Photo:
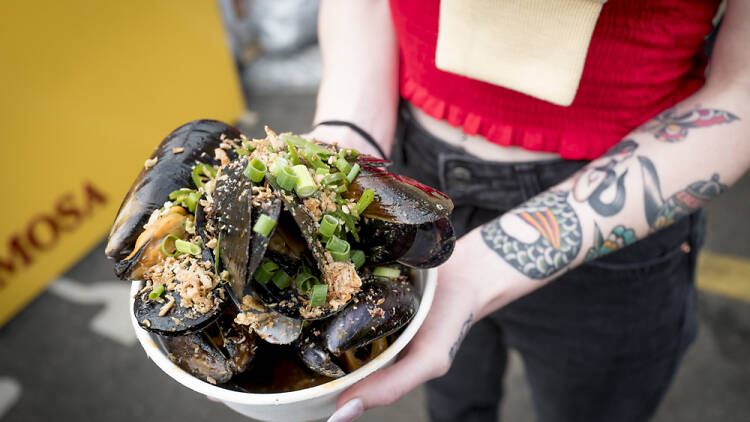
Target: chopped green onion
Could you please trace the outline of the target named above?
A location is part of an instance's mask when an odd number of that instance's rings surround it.
[[[295,286],[300,292],[305,293],[311,289],[315,285],[319,283],[318,278],[309,272],[299,271],[295,279]]]
[[[325,306],[326,302],[327,292],[328,287],[327,284],[315,284],[312,288],[310,295],[310,305],[313,307]]]
[[[261,265],[262,267],[268,271],[273,272],[279,269],[279,265],[274,262],[270,260],[265,260]]]
[[[260,160],[258,158],[254,158],[247,166],[243,174],[255,183],[262,181],[264,177],[267,172],[267,168],[265,164]]]
[[[285,190],[289,191],[293,189],[297,183],[298,177],[295,171],[292,167],[286,166],[282,168],[277,177],[277,183]]]
[[[329,252],[334,260],[334,261],[339,262],[347,262],[349,259],[349,252],[343,252],[329,251]]]
[[[221,244],[222,234],[223,233],[219,232],[215,249],[214,250],[214,267],[215,275],[219,276],[218,268],[219,270],[220,256],[220,250]]]
[[[350,247],[349,243],[345,240],[339,238],[334,235],[330,237],[326,244],[326,250],[329,251],[334,260],[340,262],[346,262],[349,258],[350,251]]]
[[[280,269],[275,272],[272,278],[273,283],[280,289],[284,289],[291,283],[291,278],[284,270]]]
[[[251,153],[246,149],[244,148],[235,148],[234,150],[237,155],[242,156],[247,156]]]
[[[260,215],[253,227],[253,231],[262,235],[262,236],[269,237],[270,232],[272,231],[275,226],[276,222],[271,218],[264,214],[260,214]]]
[[[357,203],[357,211],[358,215],[362,215],[368,206],[373,202],[374,198],[374,191],[371,189],[366,189],[362,194]]]
[[[295,188],[295,191],[300,198],[310,197],[317,189],[316,185],[309,171],[305,165],[300,164],[293,167],[292,168],[297,177]]]
[[[341,149],[339,152],[339,157],[341,157],[345,159],[355,159],[359,156],[359,152],[357,150],[353,149]]]
[[[175,246],[177,251],[183,254],[198,255],[201,253],[201,248],[197,245],[188,241],[177,239],[175,242]]]
[[[200,198],[200,193],[195,190],[184,188],[178,190],[172,191],[169,195],[169,199],[173,201],[174,204],[182,206],[186,208],[192,213],[194,213],[197,204]]]
[[[198,164],[193,168],[192,175],[192,179],[196,187],[199,188],[204,186],[204,181],[203,183],[202,177],[208,177],[212,178],[216,176],[218,170],[212,166],[205,164]]]
[[[304,151],[303,156],[307,162],[310,167],[317,170],[318,168],[331,169],[326,163],[322,161],[318,154],[310,151]]]
[[[183,202],[185,206],[187,206],[188,210],[192,213],[194,213],[196,209],[196,207],[200,199],[200,193],[196,191],[190,194],[185,198]]]
[[[192,192],[194,192],[194,190],[186,188],[183,188],[170,192],[169,197],[169,199],[173,201],[185,196]]]
[[[249,153],[255,150],[255,146],[253,142],[249,140],[245,139],[243,139],[241,145],[241,147],[247,151],[249,156]]]
[[[290,159],[290,161],[292,165],[297,165],[301,164],[297,150],[293,144],[287,142],[288,146],[289,153]]]
[[[315,171],[316,175],[322,175],[324,176],[330,174],[330,168],[328,168],[318,167],[320,168],[316,168]]]
[[[269,260],[265,260],[258,268],[255,272],[253,276],[256,281],[262,284],[266,284],[270,280],[271,280],[274,274],[279,267],[274,262]]]
[[[332,215],[327,214],[323,216],[323,217],[320,223],[318,230],[320,234],[326,237],[331,237],[338,228],[340,221]]]
[[[333,173],[323,178],[321,182],[322,185],[327,185],[336,184],[340,183],[346,179],[345,175],[342,173]]]
[[[326,245],[326,250],[332,251],[343,252],[349,250],[349,245],[347,241],[340,238],[336,236],[332,236],[329,240]]]
[[[352,262],[355,266],[355,268],[357,268],[361,267],[364,263],[366,259],[366,257],[363,251],[361,250],[352,250],[350,256]]]
[[[166,244],[169,239],[174,239],[175,243],[179,238],[173,234],[168,234],[162,239],[161,246],[161,251],[165,256],[170,257],[174,257],[178,255],[180,251],[178,251],[175,246],[175,251],[172,253],[167,253],[166,248]]]
[[[163,293],[165,289],[163,284],[159,284],[155,286],[149,294],[148,298],[150,299],[148,300],[155,300],[159,298]]]
[[[341,220],[343,220],[348,230],[350,231],[356,242],[360,242],[359,241],[358,231],[353,217],[351,214],[344,213],[341,209],[337,209],[335,213],[336,217],[337,217]]]
[[[288,161],[281,157],[279,157],[270,165],[269,170],[270,173],[275,176],[278,176],[281,171],[284,167],[288,166]]]
[[[360,170],[360,167],[358,163],[355,163],[351,168],[346,177],[347,181],[351,184],[355,178],[356,178]]]
[[[377,277],[382,277],[392,279],[398,278],[401,274],[399,268],[389,267],[385,267],[377,266],[373,271],[373,275]]]
[[[291,135],[280,135],[281,140],[298,148],[320,154],[329,156],[333,154],[321,145],[319,145],[300,137]]]
[[[338,157],[335,162],[334,164],[337,169],[342,173],[346,175],[347,174],[348,174],[351,169],[351,167],[347,160],[342,157]]]
[[[342,193],[347,191],[348,189],[348,185],[347,187],[346,183],[342,183],[334,188],[334,192],[338,193]]]

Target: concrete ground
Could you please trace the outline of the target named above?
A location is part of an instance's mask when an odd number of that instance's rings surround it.
[[[172,381],[146,358],[130,329],[126,301],[128,285],[114,279],[110,263],[106,261],[101,243],[0,331],[0,421],[25,422],[56,420],[117,422],[139,420],[180,421],[205,420],[240,421],[247,420],[220,404],[212,402]],[[750,302],[703,291],[699,295],[700,332],[697,340],[688,352],[672,386],[654,418],[657,422],[680,421],[750,420]],[[750,260],[750,228],[745,219],[750,213],[750,176],[745,176],[735,187],[710,205],[707,250]],[[312,95],[255,97],[251,101],[259,120],[278,130],[304,131],[309,128],[314,102]],[[522,365],[517,355],[512,355],[506,383],[507,395],[501,407],[503,421],[530,421],[534,419]],[[361,421],[419,422],[427,420],[423,407],[424,391],[418,389],[391,406],[366,412]],[[262,135],[262,127],[245,127],[247,135]],[[740,282],[745,275],[750,286],[750,275],[740,271]],[[748,261],[735,260],[741,269]]]

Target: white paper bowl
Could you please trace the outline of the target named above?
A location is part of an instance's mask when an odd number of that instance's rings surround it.
[[[301,422],[326,418],[333,413],[339,396],[345,389],[379,369],[390,365],[399,353],[414,336],[426,317],[432,303],[437,281],[437,269],[416,271],[415,285],[421,297],[419,308],[416,314],[398,338],[383,352],[370,362],[359,369],[343,377],[315,387],[284,393],[264,394],[246,393],[228,390],[208,383],[192,376],[170,361],[156,340],[155,335],[141,328],[138,324],[133,312],[134,297],[141,288],[142,282],[133,282],[131,287],[130,302],[131,322],[137,337],[148,357],[165,373],[181,384],[201,394],[216,398],[234,410],[246,416],[263,421],[278,422]]]

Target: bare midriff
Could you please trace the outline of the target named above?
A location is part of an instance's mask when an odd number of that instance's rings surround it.
[[[409,103],[408,107],[415,119],[427,132],[449,144],[463,149],[470,154],[488,161],[509,162],[526,162],[559,159],[560,157],[557,153],[541,151],[530,151],[517,146],[501,146],[488,141],[485,137],[478,135],[468,135],[462,131],[460,127],[455,127],[443,120],[436,119]]]

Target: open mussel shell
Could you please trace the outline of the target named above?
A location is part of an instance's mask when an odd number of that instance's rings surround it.
[[[118,278],[125,280],[140,280],[147,269],[160,262],[165,257],[161,249],[162,239],[171,234],[183,239],[186,234],[186,227],[188,220],[192,218],[183,207],[173,206],[162,214],[146,229],[140,234],[135,243],[134,250],[131,254],[115,263],[115,273]]]
[[[124,199],[110,232],[105,250],[106,255],[112,260],[119,261],[131,253],[136,240],[153,211],[162,207],[170,192],[191,185],[191,173],[196,161],[211,162],[214,149],[218,148],[223,135],[231,139],[240,138],[240,132],[231,126],[215,120],[196,120],[181,126],[169,134],[154,151],[149,161],[154,163],[147,168],[142,169]],[[174,153],[172,148],[181,148],[182,152]]]
[[[326,343],[326,348],[331,352],[337,355],[347,350],[366,345],[375,340],[393,333],[408,323],[417,311],[419,301],[414,286],[405,281],[378,282],[370,283],[356,296],[356,300],[332,318],[327,324],[323,333]]]
[[[303,333],[298,340],[293,343],[294,350],[298,356],[307,367],[318,374],[333,378],[338,378],[345,375],[344,370],[334,361],[330,352],[326,349],[325,344],[322,334],[322,324],[318,323],[314,323],[305,328]]]
[[[272,201],[268,201],[257,207],[256,216],[264,214],[278,222],[268,237],[253,232],[251,248],[252,253],[248,267],[248,285],[245,290],[245,294],[251,294],[266,305],[271,307],[277,312],[287,317],[296,319],[300,319],[299,307],[302,302],[293,284],[281,289],[271,281],[263,283],[256,281],[253,274],[264,258],[268,258],[280,266],[290,277],[294,277],[303,262],[301,258],[267,249],[269,244],[276,231],[284,231],[278,228],[281,222],[280,218],[281,212],[281,201],[276,197]]]
[[[300,313],[290,306],[282,306],[279,302],[287,302],[292,296],[292,289],[272,289],[273,283],[260,284],[253,279],[253,273],[264,257],[270,239],[253,231],[252,181],[243,175],[243,170],[246,165],[246,160],[240,160],[224,167],[218,176],[214,193],[214,210],[211,218],[221,237],[219,248],[220,261],[220,270],[225,269],[229,272],[231,296],[241,309],[242,298],[246,295],[251,295],[276,311],[288,317],[298,318]],[[281,210],[281,203],[277,200],[272,200],[264,207],[258,207],[262,213],[277,220]],[[287,268],[288,273],[293,270]]]
[[[289,318],[265,306],[264,304],[253,297],[248,295],[242,298],[242,303],[237,306],[243,314],[248,314],[245,319],[252,322],[253,330],[265,341],[272,344],[289,344],[298,339],[302,329],[302,321],[298,319]]]
[[[452,201],[444,194],[407,177],[389,173],[381,167],[366,164],[361,166],[361,170],[358,176],[350,185],[345,197],[358,199],[366,189],[372,189],[375,193],[375,199],[364,212],[360,235],[369,262],[375,264],[396,261],[412,267],[427,268],[439,265],[449,257],[453,250],[456,238],[449,217],[453,207]]]
[[[299,309],[303,305],[303,299],[293,284],[281,289],[271,281],[264,283],[260,283],[254,279],[250,282],[254,293],[259,300],[276,311],[290,318],[301,319]],[[294,277],[303,261],[268,250],[265,256],[273,261],[290,276]]]
[[[146,330],[167,336],[176,336],[198,332],[216,320],[226,306],[227,301],[222,299],[223,293],[220,288],[213,290],[217,296],[214,306],[207,313],[201,313],[192,308],[182,307],[179,293],[174,291],[165,291],[162,295],[160,300],[148,300],[148,292],[140,293],[134,299],[134,314],[140,326]],[[171,300],[175,300],[173,306],[165,315],[160,316],[162,307]]]
[[[214,306],[207,313],[200,313],[192,307],[188,308],[182,306],[179,292],[166,290],[162,295],[160,300],[148,300],[148,292],[140,293],[134,299],[134,312],[140,326],[146,330],[169,336],[198,332],[216,320],[226,308],[228,300],[228,294],[224,287],[220,285],[213,289]],[[196,211],[196,227],[205,244],[207,240],[202,230],[204,223],[198,224],[204,217],[199,205]],[[210,249],[204,246],[201,250],[201,260],[211,263],[213,269],[214,257]],[[173,298],[174,303],[171,309],[164,316],[159,315],[163,306]]]
[[[262,213],[277,220],[281,206],[279,200],[273,200],[253,212],[251,199],[252,185],[250,180],[242,174],[244,161],[226,166],[218,176],[214,192],[214,209],[211,217],[213,226],[221,235],[221,242],[216,246],[219,250],[218,271],[227,270],[231,281],[222,286],[236,307],[243,312],[253,314],[255,320],[262,321],[254,325],[253,330],[265,341],[274,344],[289,344],[299,337],[301,330],[301,321],[281,314],[257,301],[259,294],[253,290],[251,281],[253,273],[260,261],[257,256],[263,257],[268,244],[268,239],[258,239],[261,235],[252,231],[252,215]],[[208,218],[203,207],[199,204],[196,208],[196,227],[205,243],[209,238],[206,232]],[[250,296],[250,306],[246,306],[246,296]]]
[[[255,355],[256,345],[256,336],[244,327],[232,322],[231,312],[223,315],[214,323],[201,332],[175,337],[163,337],[162,341],[172,360],[179,366],[197,377],[210,382],[226,383],[235,375],[247,370]]]
[[[317,234],[317,224],[308,213],[303,203],[296,195],[284,192],[278,185],[274,177],[266,174],[266,179],[275,190],[281,193],[279,196],[287,210],[291,215],[296,223],[303,237],[321,275],[321,281],[326,281],[328,285],[353,284],[360,286],[361,282],[354,266],[351,262],[334,262],[326,252]],[[329,302],[324,306],[316,308],[316,312],[299,312],[299,306],[294,307],[302,318],[308,320],[317,320],[327,318],[344,308],[345,303],[334,307],[330,305],[330,291],[329,294]],[[347,278],[342,283],[338,280],[331,282],[334,278]],[[280,301],[274,304],[266,303],[267,305],[277,308]],[[286,311],[279,308],[279,312]],[[291,298],[293,293],[288,293]],[[297,297],[297,301],[303,298]],[[290,308],[290,312],[296,312]],[[285,289],[290,291],[294,289]],[[347,302],[351,301],[350,297]]]

